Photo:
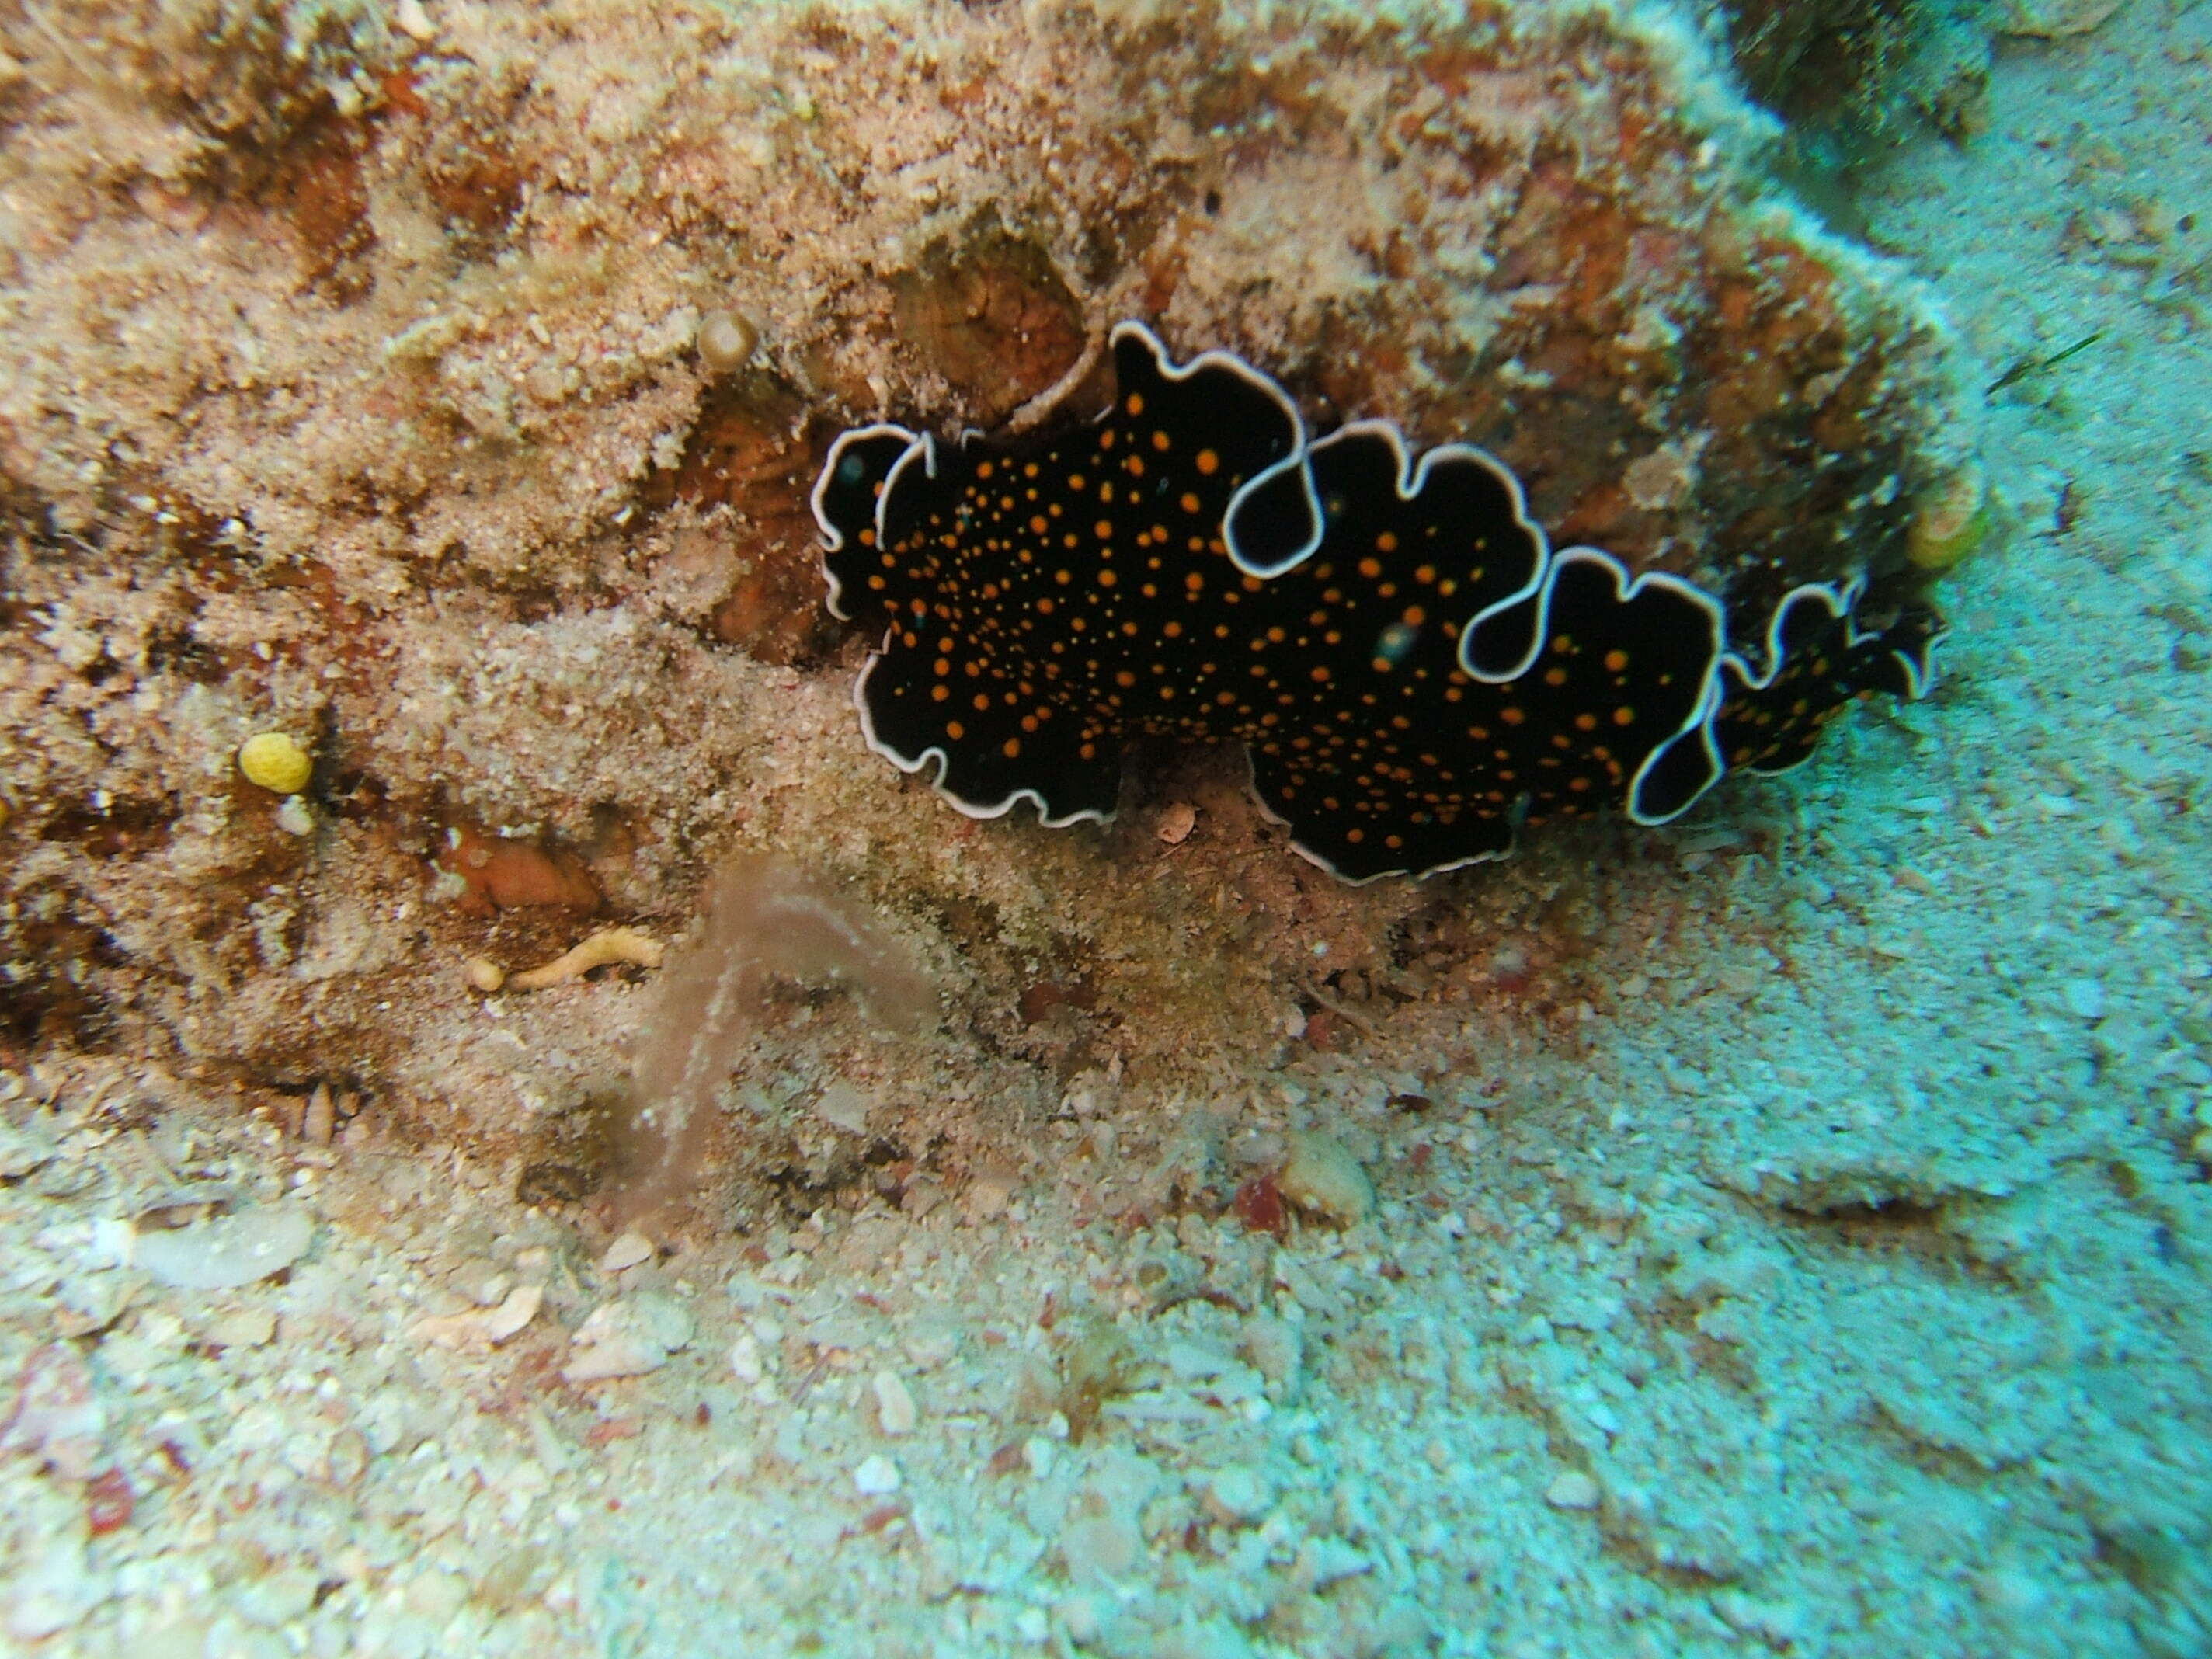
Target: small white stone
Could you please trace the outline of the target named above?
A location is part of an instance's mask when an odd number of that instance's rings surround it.
[[[881,1429],[886,1436],[897,1437],[912,1433],[918,1423],[918,1412],[913,1395],[901,1377],[892,1370],[884,1370],[875,1375],[872,1384]]]
[[[854,1471],[854,1481],[856,1491],[864,1497],[881,1497],[897,1492],[902,1482],[898,1465],[888,1457],[878,1453],[864,1460]]]
[[[1056,1462],[1057,1449],[1055,1442],[1045,1435],[1030,1436],[1024,1443],[1023,1449],[1024,1460],[1031,1477],[1041,1480],[1049,1475]]]
[[[1231,1354],[1210,1343],[1173,1338],[1165,1345],[1164,1356],[1169,1370],[1181,1382],[1201,1381],[1220,1376],[1234,1363]]]
[[[258,1347],[272,1340],[275,1330],[275,1315],[265,1307],[231,1310],[216,1316],[202,1329],[202,1340],[217,1347]]]
[[[312,834],[315,827],[313,811],[302,796],[295,794],[288,797],[281,803],[275,815],[275,822],[280,830],[295,837],[304,837]]]
[[[88,1570],[85,1541],[81,1538],[67,1535],[50,1542],[42,1556],[27,1566],[17,1563],[7,1590],[6,1632],[19,1640],[37,1643],[76,1624],[109,1593],[106,1581]]]
[[[980,1224],[996,1219],[1006,1212],[1013,1194],[1016,1179],[1009,1173],[995,1170],[986,1170],[973,1180],[963,1196],[963,1206],[971,1223]]]
[[[601,1272],[617,1273],[639,1265],[651,1259],[654,1254],[654,1248],[648,1239],[634,1231],[623,1233],[613,1241],[600,1260],[599,1265]]]
[[[1595,1479],[1582,1471],[1567,1471],[1555,1477],[1546,1489],[1545,1500],[1555,1508],[1568,1510],[1588,1510],[1596,1508],[1601,1499],[1601,1491]]]
[[[1374,1565],[1370,1559],[1344,1540],[1333,1536],[1310,1539],[1300,1547],[1292,1568],[1293,1579],[1316,1591],[1339,1581],[1370,1572]]]
[[[1715,1611],[1731,1628],[1742,1634],[1754,1637],[1778,1650],[1788,1651],[1803,1638],[1804,1618],[1796,1604],[1756,1598],[1741,1591],[1726,1589],[1716,1593],[1711,1601]]]
[[[2106,1016],[2108,1004],[2105,986],[2096,979],[2084,976],[2066,979],[2061,988],[2063,999],[2069,1012],[2085,1020],[2099,1020]]]
[[[1144,1558],[1144,1539],[1134,1524],[1126,1516],[1085,1511],[1072,1516],[1060,1529],[1059,1546],[1070,1579],[1079,1587],[1121,1579],[1131,1575]]]
[[[1267,1511],[1272,1498],[1267,1482],[1258,1470],[1248,1465],[1233,1464],[1215,1472],[1207,1483],[1205,1494],[1206,1504],[1217,1520],[1245,1524],[1256,1520]]]
[[[60,1153],[59,1141],[35,1118],[28,1127],[20,1127],[0,1120],[0,1180],[15,1181],[52,1161]]]
[[[466,1602],[470,1593],[470,1582],[459,1572],[435,1569],[421,1573],[408,1587],[404,1597],[409,1608],[441,1627],[451,1621]]]
[[[730,1354],[730,1363],[732,1372],[739,1380],[750,1383],[757,1383],[763,1378],[764,1371],[758,1343],[751,1333],[742,1333],[734,1340]]]
[[[319,1576],[306,1568],[291,1567],[267,1573],[231,1595],[230,1604],[244,1620],[264,1628],[276,1628],[306,1615],[313,1607]]]

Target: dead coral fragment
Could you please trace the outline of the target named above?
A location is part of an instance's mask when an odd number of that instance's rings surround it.
[[[597,968],[616,963],[629,963],[652,968],[660,967],[665,950],[660,942],[631,927],[614,926],[592,934],[549,963],[506,977],[504,986],[507,990],[534,991],[574,981]]]
[[[701,937],[670,967],[659,1001],[643,1035],[633,1078],[638,1146],[615,1204],[618,1213],[631,1217],[680,1194],[690,1183],[703,1152],[714,1098],[774,978],[829,979],[848,988],[873,1020],[895,1032],[919,1032],[936,1017],[936,992],[909,951],[876,926],[860,908],[775,858],[742,854],[725,865],[710,883]]]

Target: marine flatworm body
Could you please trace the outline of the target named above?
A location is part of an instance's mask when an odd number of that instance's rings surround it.
[[[1256,797],[1304,855],[1348,881],[1431,872],[1508,853],[1522,824],[1612,809],[1654,824],[1681,814],[1731,767],[1778,772],[1806,759],[1833,714],[1863,692],[1922,693],[1942,627],[1931,611],[1910,606],[1875,629],[1859,617],[1860,586],[1796,588],[1739,647],[1723,601],[1670,574],[1636,575],[1596,549],[1551,550],[1510,471],[1478,448],[1447,444],[1415,458],[1390,424],[1361,420],[1310,442],[1295,404],[1273,380],[1231,356],[1212,351],[1179,367],[1144,325],[1124,322],[1113,333],[1116,402],[1091,425],[1001,443],[968,434],[955,446],[891,423],[849,430],[832,447],[813,495],[833,611],[884,628],[854,692],[868,744],[906,772],[935,767],[935,787],[965,814],[994,817],[1027,800],[1048,825],[1109,817],[1118,798],[1122,744],[1140,734],[1244,744]]]

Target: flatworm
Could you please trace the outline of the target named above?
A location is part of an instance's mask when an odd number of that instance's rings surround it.
[[[1244,744],[1255,797],[1302,854],[1346,881],[1431,873],[1509,853],[1522,824],[1612,809],[1650,825],[1679,817],[1731,768],[1775,773],[1803,762],[1838,711],[1875,690],[1917,697],[1931,682],[1941,619],[1911,605],[1875,628],[1861,617],[1862,585],[1808,584],[1786,594],[1748,645],[1735,645],[1723,602],[1671,574],[1630,573],[1607,552],[1550,547],[1511,471],[1479,448],[1449,443],[1415,458],[1390,423],[1359,420],[1310,441],[1294,402],[1269,378],[1224,352],[1177,366],[1147,327],[1127,321],[1113,331],[1116,402],[1089,426],[999,442],[968,433],[954,446],[890,422],[848,430],[833,446],[812,495],[832,611],[885,629],[854,690],[867,744],[908,773],[934,768],[933,786],[963,814],[993,818],[1027,801],[1049,826],[1111,817],[1120,790],[1121,746],[1139,735]]]

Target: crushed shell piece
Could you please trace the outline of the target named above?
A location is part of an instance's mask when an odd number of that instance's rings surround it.
[[[516,1286],[497,1306],[421,1319],[410,1327],[410,1334],[446,1348],[457,1349],[496,1345],[511,1339],[531,1323],[543,1303],[543,1289],[537,1285]]]
[[[619,1272],[641,1264],[651,1259],[654,1254],[654,1249],[650,1240],[635,1232],[625,1232],[613,1241],[598,1264],[602,1271],[611,1273]]]

